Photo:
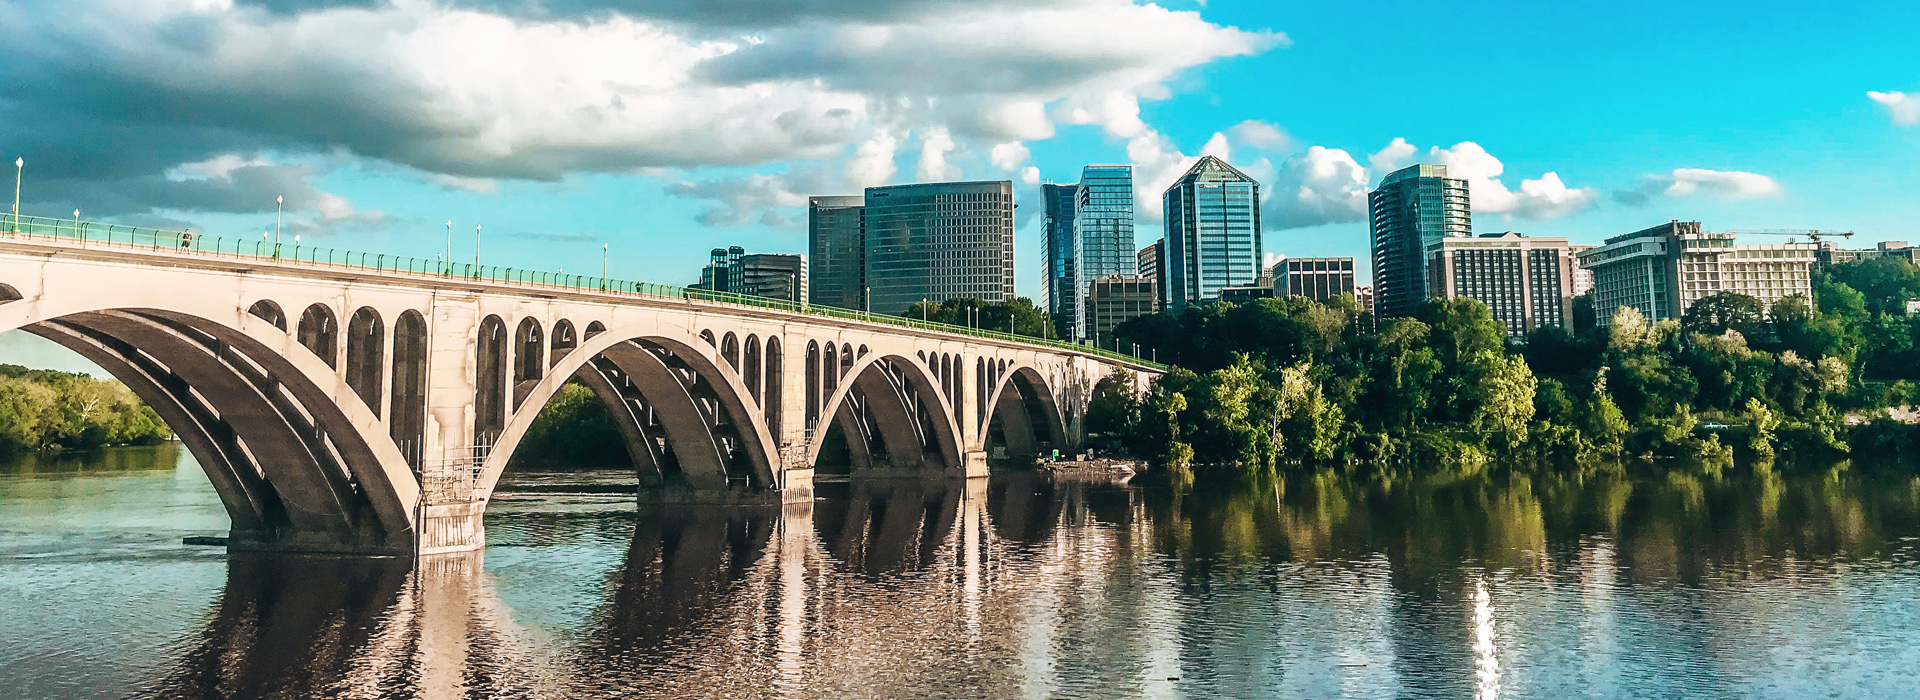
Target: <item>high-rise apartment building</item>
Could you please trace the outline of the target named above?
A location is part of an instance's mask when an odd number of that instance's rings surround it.
[[[715,248],[711,250],[709,263],[702,269],[700,281],[689,286],[691,288],[725,292],[735,292],[735,275],[740,259],[744,254],[744,249],[738,245],[728,248]]]
[[[1165,310],[1168,306],[1166,291],[1167,287],[1166,270],[1162,263],[1165,259],[1165,239],[1160,239],[1147,246],[1140,249],[1137,254],[1137,271],[1140,276],[1154,280],[1158,297],[1158,309]]]
[[[1074,258],[1077,298],[1084,299],[1084,293],[1091,281],[1115,275],[1130,277],[1136,274],[1137,262],[1134,244],[1134,196],[1131,164],[1092,164],[1084,167],[1076,195],[1076,212],[1073,223]],[[1077,337],[1091,337],[1093,332],[1083,303],[1075,311]]]
[[[1429,295],[1448,299],[1471,298],[1486,303],[1494,319],[1503,323],[1510,337],[1520,337],[1540,327],[1568,328],[1571,324],[1575,261],[1564,237],[1528,237],[1512,232],[1471,237],[1445,237],[1432,247],[1428,267],[1430,274]]]
[[[1598,247],[1592,244],[1569,244],[1569,251],[1576,261],[1574,270],[1573,295],[1579,296],[1591,291],[1594,285],[1594,277],[1592,271],[1578,265],[1577,260],[1583,254]]]
[[[1013,191],[1011,181],[933,183],[867,188],[863,214],[864,276],[873,312],[897,314],[924,300],[938,302],[960,297],[973,297],[996,303],[1014,298],[1013,256],[1014,252]]]
[[[1173,310],[1218,297],[1221,287],[1252,285],[1261,272],[1262,243],[1259,182],[1215,156],[1204,156],[1164,193],[1166,255],[1161,261],[1169,283],[1167,297]]]
[[[1078,203],[1079,185],[1044,183],[1041,188],[1044,211],[1042,248],[1043,256],[1043,278],[1041,305],[1050,314],[1057,338],[1074,338],[1078,310],[1079,284],[1075,266],[1075,219]]]
[[[1356,302],[1362,311],[1368,313],[1374,313],[1374,300],[1373,287],[1370,285],[1357,285],[1354,290],[1354,294]]]
[[[1607,239],[1604,245],[1580,255],[1580,264],[1594,272],[1593,305],[1598,326],[1609,327],[1613,313],[1621,306],[1635,306],[1650,320],[1679,319],[1693,302],[1725,291],[1749,295],[1768,305],[1792,294],[1810,295],[1810,271],[1819,254],[1819,243],[1736,244],[1736,234],[1704,232],[1699,222],[1673,222]]]
[[[1427,262],[1430,248],[1444,238],[1472,236],[1470,197],[1466,180],[1449,178],[1445,165],[1418,164],[1389,174],[1369,195],[1373,281],[1376,313],[1382,317],[1408,316],[1426,298],[1428,290]]]
[[[1355,289],[1355,259],[1350,257],[1320,257],[1316,258],[1286,258],[1277,263],[1270,269],[1276,296],[1302,296],[1323,301],[1336,296],[1353,294]]]
[[[1158,294],[1153,280],[1142,276],[1117,274],[1090,281],[1084,303],[1087,313],[1088,333],[1087,338],[1102,347],[1112,348],[1114,328],[1130,319],[1155,312],[1158,308]]]
[[[809,290],[807,296],[809,303],[851,309],[865,309],[865,249],[862,223],[864,198],[860,196],[809,196]]]

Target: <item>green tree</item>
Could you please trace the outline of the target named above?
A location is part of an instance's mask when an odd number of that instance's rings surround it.
[[[1747,295],[1731,292],[1722,292],[1692,303],[1682,317],[1680,324],[1682,333],[1718,336],[1730,330],[1747,337],[1758,337],[1765,332],[1766,308],[1759,300]]]
[[[1488,353],[1479,360],[1486,367],[1479,373],[1479,382],[1474,393],[1476,406],[1471,422],[1474,429],[1491,435],[1509,449],[1516,447],[1528,439],[1528,423],[1535,413],[1534,403],[1537,383],[1533,374],[1522,358]]]
[[[1135,378],[1132,372],[1119,367],[1095,384],[1084,419],[1086,431],[1103,446],[1114,447],[1130,431],[1139,411],[1139,403],[1134,393]]]

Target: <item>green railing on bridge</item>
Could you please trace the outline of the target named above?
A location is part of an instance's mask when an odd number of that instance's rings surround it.
[[[721,303],[785,311],[793,313],[882,324],[1067,350],[1162,369],[1166,365],[1094,346],[882,314],[756,296],[687,288],[680,286],[496,266],[478,266],[439,259],[350,251],[307,245],[277,243],[273,241],[214,237],[185,230],[168,230],[68,219],[21,216],[11,222],[11,235],[127,247],[171,250],[214,257],[267,259],[440,278],[458,278],[526,286]]]

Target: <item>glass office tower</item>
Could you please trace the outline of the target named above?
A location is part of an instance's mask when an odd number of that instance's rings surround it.
[[[1375,314],[1383,318],[1409,316],[1429,295],[1428,254],[1445,237],[1471,237],[1471,208],[1467,181],[1448,177],[1446,165],[1419,164],[1391,173],[1369,195]]]
[[[1169,288],[1166,295],[1172,309],[1217,298],[1221,287],[1252,285],[1259,278],[1262,248],[1258,182],[1215,156],[1204,156],[1164,194],[1166,257],[1162,262]]]
[[[1076,192],[1076,213],[1073,222],[1075,305],[1073,309],[1074,335],[1061,337],[1076,339],[1093,337],[1084,300],[1092,282],[1116,275],[1130,277],[1135,274],[1137,260],[1134,245],[1134,228],[1132,166],[1124,164],[1092,164],[1084,167],[1081,180]]]
[[[859,196],[809,196],[809,288],[807,294],[808,303],[851,309],[863,309],[865,283],[864,272],[865,261],[862,219],[864,197]]]
[[[1050,314],[1058,338],[1073,338],[1079,289],[1075,268],[1074,222],[1078,203],[1079,185],[1046,183],[1041,186],[1045,219],[1043,223],[1043,278],[1041,306]]]
[[[973,297],[996,303],[1014,298],[1014,207],[1012,181],[1001,181],[934,183],[868,188],[865,193],[864,226],[865,276],[872,312],[899,315],[921,300],[939,302],[958,297]]]

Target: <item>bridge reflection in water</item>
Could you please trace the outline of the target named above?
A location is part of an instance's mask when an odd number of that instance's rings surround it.
[[[1055,481],[1033,474],[960,481],[881,480],[830,485],[822,501],[782,506],[615,508],[578,520],[573,512],[496,510],[487,570],[476,554],[420,559],[327,559],[233,555],[225,595],[163,682],[140,693],[160,697],[541,697],[732,698],[955,697],[1325,697],[1352,695],[1687,697],[1823,695],[1843,685],[1856,697],[1898,697],[1913,686],[1913,607],[1920,604],[1920,478],[1864,479],[1840,471],[1800,477],[1570,474],[1302,475],[1266,490],[1190,494]],[[627,529],[631,540],[591,542]]]
[[[1085,484],[1059,486],[1030,474],[986,481],[889,479],[825,485],[830,496],[814,503],[761,506],[674,505],[641,509],[623,563],[608,575],[603,601],[573,643],[556,645],[519,625],[483,566],[484,550],[411,559],[232,553],[226,589],[209,623],[166,678],[143,693],[159,697],[843,697],[888,689],[988,688],[988,695],[1018,693],[1023,668],[982,676],[967,662],[936,667],[898,667],[900,659],[935,654],[1005,656],[1008,635],[983,636],[983,627],[1027,627],[1036,635],[1059,634],[1020,603],[988,596],[994,588],[1020,585],[1005,565],[1010,548],[1051,547],[1038,565],[1060,569],[1099,563],[1086,558],[1087,548],[1118,555],[1134,527],[1113,528],[1113,542],[1052,543],[1049,523],[1084,518]],[[1138,492],[1108,486],[1106,496],[1123,518],[1140,505]]]

